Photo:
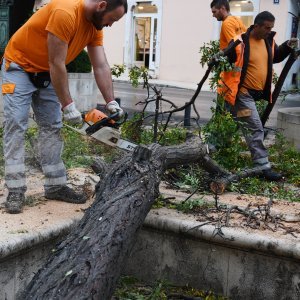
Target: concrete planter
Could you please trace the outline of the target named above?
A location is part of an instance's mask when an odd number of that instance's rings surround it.
[[[294,107],[292,108],[283,108],[278,110],[277,123],[277,128],[282,130],[284,136],[295,145],[295,146],[300,152],[300,107]]]
[[[148,214],[143,227],[140,231],[123,272],[127,275],[132,275],[150,283],[162,278],[175,285],[188,285],[196,288],[210,290],[236,300],[245,299],[265,300],[282,299],[296,300],[300,298],[300,245],[296,238],[271,238],[262,233],[252,234],[240,228],[222,228],[223,236],[216,234],[216,226],[206,225],[198,222],[191,216],[184,215],[173,210],[163,209],[153,210]],[[26,233],[15,238],[0,243],[0,299],[13,300],[16,296],[28,283],[34,274],[45,261],[57,239],[67,234],[78,221],[78,220],[67,220],[57,225],[40,232]]]

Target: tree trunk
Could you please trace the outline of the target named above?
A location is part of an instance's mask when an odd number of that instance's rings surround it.
[[[204,144],[197,138],[179,146],[169,147],[164,147],[154,144],[148,147],[138,146],[131,155],[126,156],[120,161],[113,165],[105,178],[100,181],[96,189],[96,198],[93,204],[87,211],[77,227],[57,247],[42,269],[40,269],[26,289],[21,299],[96,299],[107,300],[111,298],[127,256],[133,245],[137,230],[140,228],[153,203],[159,194],[159,183],[165,170],[173,166],[202,161],[207,152]]]

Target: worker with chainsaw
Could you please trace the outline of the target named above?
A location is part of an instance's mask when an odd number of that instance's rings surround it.
[[[74,100],[70,95],[66,65],[76,58],[79,53],[86,47],[93,69],[96,83],[106,102],[106,109],[110,114],[118,111],[121,116],[123,111],[114,99],[113,87],[110,68],[106,58],[103,46],[103,28],[109,26],[122,18],[127,11],[127,0],[53,0],[35,13],[11,38],[5,50],[2,66],[2,73],[3,83],[2,87],[4,110],[4,139],[5,181],[8,193],[5,205],[7,213],[21,213],[24,205],[26,188],[24,156],[24,138],[28,123],[30,105],[32,107],[39,130],[38,143],[40,162],[45,178],[45,198],[59,200],[74,203],[83,203],[87,200],[85,195],[75,191],[67,186],[66,170],[61,158],[63,143],[60,134],[63,120],[74,124],[82,122],[81,114],[76,107]]]
[[[241,19],[235,16],[232,16],[230,12],[230,8],[228,0],[213,0],[210,5],[213,16],[215,18],[219,21],[222,21],[222,24],[220,34],[220,49],[222,50],[226,48],[231,40],[236,36],[246,31],[246,28]]]
[[[269,11],[263,11],[257,15],[254,21],[254,25],[250,26],[245,33],[234,38],[242,41],[233,51],[233,61],[235,65],[233,71],[225,72],[221,75],[220,85],[218,89],[218,94],[222,95],[230,106],[230,110],[233,115],[241,124],[242,129],[255,166],[260,168],[265,179],[273,181],[278,181],[282,179],[282,175],[272,170],[268,157],[268,153],[264,143],[264,129],[258,113],[255,101],[260,100],[272,101],[271,94],[271,90],[273,70],[273,63],[277,63],[283,61],[291,52],[298,39],[293,38],[285,42],[279,46],[274,41],[275,32],[272,31],[275,22],[275,18]]]

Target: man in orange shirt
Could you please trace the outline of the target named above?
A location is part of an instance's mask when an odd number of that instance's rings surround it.
[[[220,49],[222,50],[226,48],[231,40],[237,35],[241,34],[246,31],[246,28],[241,19],[237,17],[230,14],[230,8],[229,4],[227,0],[215,0],[211,2],[211,10],[213,15],[218,21],[222,21],[222,24],[220,34]]]
[[[271,102],[271,94],[273,67],[273,63],[278,63],[284,60],[291,52],[293,47],[298,43],[297,39],[292,38],[279,46],[275,42],[274,38],[275,34],[272,30],[275,22],[275,18],[269,11],[263,11],[257,15],[252,26],[248,28],[247,32],[236,38],[240,38],[243,42],[233,50],[235,58],[235,67],[234,74],[231,72],[225,72],[221,78],[220,87],[218,91],[230,105],[230,110],[233,115],[242,125],[241,127],[248,147],[251,153],[252,159],[255,166],[260,168],[265,179],[273,181],[278,181],[282,179],[282,175],[272,170],[271,165],[268,159],[268,153],[264,143],[264,130],[256,105],[255,101],[260,100],[265,100]]]
[[[24,205],[26,188],[24,154],[24,138],[28,123],[29,111],[32,106],[39,129],[38,143],[40,154],[40,161],[45,178],[45,197],[72,203],[82,203],[86,202],[86,196],[73,190],[67,186],[66,170],[61,158],[63,143],[60,136],[60,130],[62,126],[62,114],[64,120],[75,123],[81,123],[81,114],[77,109],[69,91],[67,70],[66,65],[70,62],[86,47],[92,64],[96,83],[106,102],[106,108],[108,112],[113,113],[117,111],[122,114],[122,110],[114,99],[113,87],[110,69],[103,48],[103,27],[110,26],[115,22],[122,18],[127,11],[127,0],[54,0],[40,9],[12,36],[6,48],[2,65],[2,73],[3,83],[2,88],[4,108],[4,136],[5,182],[9,192],[5,203],[6,211],[10,213],[20,213]]]

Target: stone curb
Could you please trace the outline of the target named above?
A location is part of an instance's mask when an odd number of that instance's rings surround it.
[[[0,261],[9,256],[12,256],[17,253],[24,250],[32,248],[39,244],[45,243],[51,240],[53,240],[61,236],[68,234],[71,230],[81,218],[81,217],[74,218],[69,220],[64,220],[54,226],[49,227],[40,231],[32,232],[11,238],[8,240],[0,243]]]
[[[294,242],[286,239],[272,238],[262,234],[254,233],[249,234],[246,230],[227,227],[222,227],[222,236],[217,234],[217,230],[215,226],[201,222],[190,220],[178,213],[172,211],[167,213],[163,209],[150,211],[144,222],[144,227],[182,235],[229,247],[244,249],[246,251],[257,251],[283,257],[300,260],[300,243]],[[72,228],[80,221],[81,217],[76,217],[70,220],[65,220],[56,225],[40,231],[21,235],[4,242],[0,243],[0,260],[13,255],[23,250],[31,248],[38,244],[45,243],[58,237],[69,233]]]
[[[294,259],[300,260],[300,244],[295,238],[295,241],[291,241],[286,239],[276,238],[272,238],[262,234],[254,233],[250,233],[242,229],[226,227],[222,227],[222,236],[217,234],[216,226],[182,218],[180,214],[170,216],[156,211],[151,211],[148,215],[144,223],[144,227],[148,227],[157,230],[169,232],[207,241],[210,243],[220,244],[228,247],[244,249],[246,251],[256,251],[263,252],[267,255],[274,255]]]

